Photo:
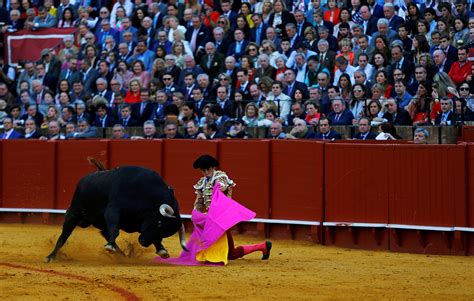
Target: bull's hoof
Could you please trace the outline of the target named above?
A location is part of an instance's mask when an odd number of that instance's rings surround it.
[[[54,257],[48,256],[44,258],[43,261],[45,263],[49,263],[54,261],[55,259]]]
[[[158,251],[157,250],[157,255],[161,257],[162,258],[166,259],[170,257],[170,256],[167,250],[163,249],[162,249]]]
[[[104,248],[105,248],[105,250],[111,253],[116,253],[117,251],[117,249],[111,244],[106,244]]]

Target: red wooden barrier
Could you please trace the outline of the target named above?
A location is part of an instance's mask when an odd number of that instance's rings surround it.
[[[3,203],[3,166],[4,166],[3,162],[5,162],[3,159],[3,140],[0,140],[0,158],[2,166],[2,170],[0,173],[0,208],[3,207],[5,207]]]
[[[433,146],[401,145],[393,149],[390,161],[385,164],[388,183],[390,184],[389,205],[390,224],[424,225],[452,227],[457,226],[465,226],[467,222],[466,218],[465,169],[465,145],[439,145]],[[438,231],[414,231],[392,230],[393,238],[390,242],[390,249],[394,251],[425,252],[443,254],[461,254],[465,251],[452,249],[452,233],[444,234]]]
[[[388,202],[389,184],[386,180],[387,172],[384,167],[384,162],[390,160],[391,146],[384,145],[325,143],[325,222],[340,223],[363,223],[388,224]],[[333,225],[325,227],[325,244],[333,244],[341,246],[353,246],[361,248],[369,248],[388,249],[388,241],[386,228],[374,227],[369,228],[357,227],[341,227]]]
[[[474,142],[474,126],[463,126],[462,129],[462,136],[460,140],[467,142]]]
[[[55,190],[55,143],[51,143],[44,141],[8,140],[2,142],[3,150],[2,167],[3,189],[3,207],[22,208],[54,208]]]
[[[467,209],[466,211],[468,218],[467,226],[473,228],[474,228],[474,144],[471,143],[467,145],[467,153],[466,158],[467,164],[467,173],[466,171],[467,183],[466,188]],[[465,234],[459,233],[458,235],[462,238],[466,237],[468,238],[466,242],[467,247],[468,251],[468,255],[474,255],[474,233],[473,232],[469,233],[463,233]]]
[[[312,141],[284,141],[276,140],[271,142],[270,161],[270,183],[271,217],[275,219],[284,219],[314,221],[322,221],[323,203],[323,168],[324,170],[323,153],[324,143],[315,143]]]
[[[269,211],[269,186],[270,164],[269,159],[270,141],[265,141],[247,140],[243,141],[229,140],[223,140],[219,142],[219,159],[222,169],[227,172],[237,185],[234,190],[233,198],[244,205],[257,213],[257,217],[262,218],[268,218],[270,214]]]
[[[131,141],[125,140],[109,140],[109,165],[111,168],[119,166],[130,165],[136,165],[150,168],[161,174],[162,170],[163,142],[160,140],[135,140]]]
[[[175,140],[163,140],[163,155],[162,174],[167,183],[173,187],[181,208],[181,213],[185,213],[190,214],[192,210],[195,199],[195,192],[193,186],[202,175],[199,170],[194,170],[192,166],[194,161],[200,156],[204,154],[208,154],[217,157],[217,141],[176,140]]]
[[[77,140],[75,141],[62,141],[57,144],[57,154],[56,159],[57,173],[56,208],[61,209],[66,209],[69,205],[77,183],[83,176],[96,170],[95,168],[88,163],[87,158],[89,156],[102,160],[107,166],[108,162],[108,140],[93,140],[81,141]]]

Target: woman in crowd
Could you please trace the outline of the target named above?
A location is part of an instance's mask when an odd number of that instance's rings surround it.
[[[374,54],[371,64],[374,66],[375,72],[373,72],[374,75],[372,81],[373,83],[375,80],[375,76],[378,70],[379,71],[383,71],[387,72],[388,66],[389,64],[387,58],[382,52],[376,51]]]
[[[125,89],[128,89],[129,83],[131,79],[132,79],[134,75],[133,74],[129,69],[127,62],[121,59],[118,63],[113,79],[114,79],[118,80]]]
[[[202,15],[203,23],[203,24],[211,29],[212,29],[217,26],[217,22],[220,16],[219,12],[215,11],[214,8],[214,2],[210,0],[206,0],[208,1],[204,1],[203,7],[204,9],[204,15]]]
[[[248,103],[245,107],[245,112],[243,117],[242,118],[246,123],[248,127],[253,127],[257,126],[259,114],[259,110],[255,103],[251,102],[252,103]]]
[[[140,91],[142,87],[140,81],[137,79],[131,79],[129,83],[129,90],[128,90],[124,99],[124,103],[128,103],[130,104],[137,103],[141,102]]]
[[[339,28],[342,23],[346,23],[350,25],[349,26],[351,29],[355,24],[351,19],[351,14],[348,8],[341,8],[340,11],[339,15],[340,23],[336,24],[333,29],[333,36],[337,38],[339,33]]]
[[[339,77],[338,83],[338,87],[341,97],[345,100],[351,99],[350,98],[352,90],[352,86],[351,82],[350,77],[348,74],[344,73]]]
[[[253,79],[255,74],[254,63],[254,62],[251,56],[247,55],[243,55],[241,59],[241,68],[246,70],[248,74],[248,78],[249,82],[252,82]],[[253,47],[257,48],[257,46],[250,46]]]
[[[415,64],[419,64],[421,55],[425,53],[429,53],[430,47],[428,41],[424,35],[423,35],[418,34],[413,37],[412,42],[412,46],[411,55]]]
[[[416,24],[417,24],[417,20],[422,19],[423,19],[423,17],[417,5],[411,2],[407,5],[407,11],[408,13],[405,18],[405,24],[407,25],[408,31],[409,34],[414,35],[418,34],[418,30]]]
[[[244,14],[239,14],[236,19],[236,25],[237,25],[236,29],[238,29],[242,30],[244,34],[247,39],[250,37],[250,26]]]
[[[469,44],[470,39],[470,35],[469,30],[467,27],[466,21],[463,18],[458,16],[454,18],[454,36],[452,40],[452,45],[455,47],[459,47],[459,45],[464,46],[468,44]],[[463,41],[460,44],[459,41]]]
[[[367,97],[366,96],[366,89],[365,85],[356,83],[352,88],[352,91],[350,99],[349,97],[348,107],[349,109],[352,113],[356,120],[358,120],[364,115]]]
[[[58,23],[58,28],[69,28],[74,27],[74,15],[72,9],[69,7],[68,7],[63,10],[63,14],[61,17],[61,18]]]
[[[437,114],[431,114],[434,101],[432,99],[432,83],[427,81],[420,81],[417,92],[408,105],[405,109],[409,112],[410,116],[413,121],[414,126],[422,125],[426,125],[430,123],[430,119],[434,121]]]
[[[354,64],[354,53],[352,50],[352,43],[350,39],[349,38],[345,38],[339,41],[339,45],[340,53],[336,55],[336,58],[340,56],[342,56],[346,58],[349,62],[349,64],[353,66]]]
[[[383,70],[380,70],[375,73],[375,83],[380,84],[384,89],[383,95],[387,98],[390,97],[390,96],[392,92],[393,86],[388,83],[388,76],[387,72]]]
[[[137,61],[132,62],[131,67],[133,75],[132,79],[136,79],[139,80],[142,86],[143,87],[147,88],[150,80],[150,76],[148,72],[148,71],[145,70],[145,67],[143,62],[139,60],[135,60]]]

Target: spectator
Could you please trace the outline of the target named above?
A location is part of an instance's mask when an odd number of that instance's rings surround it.
[[[332,125],[351,125],[354,118],[354,116],[351,111],[347,108],[346,109],[346,104],[344,100],[343,101],[341,97],[337,97],[332,101],[332,105],[333,111],[328,115],[328,119],[330,119]]]
[[[358,122],[358,132],[359,133],[355,134],[354,139],[359,140],[371,140],[375,139],[377,135],[375,133],[371,132],[371,128],[369,118],[365,117],[361,117]]]
[[[246,125],[244,120],[240,119],[236,119],[232,121],[232,124],[227,134],[229,138],[234,139],[246,139],[251,138],[250,134],[246,131]]]
[[[159,138],[154,122],[150,120],[147,120],[143,125],[143,136],[132,136],[131,139],[134,140],[146,139],[147,140]]]
[[[184,138],[181,134],[177,132],[178,128],[178,125],[174,122],[166,122],[164,126],[164,132],[163,134],[159,136],[159,138],[166,139],[180,139]]]
[[[339,133],[332,129],[331,123],[330,119],[329,119],[325,117],[321,117],[319,121],[319,126],[318,124],[319,131],[314,137],[315,139],[328,140],[333,141],[342,139],[341,135]]]
[[[99,134],[96,128],[97,127],[90,126],[88,121],[85,119],[79,119],[77,122],[77,128],[76,132],[67,135],[67,138],[72,139],[82,139],[95,138],[99,138]]]
[[[286,138],[291,139],[311,139],[315,138],[315,134],[313,130],[308,127],[306,123],[303,119],[295,118],[294,121],[294,126],[291,130],[289,134],[286,135]]]
[[[386,102],[387,110],[383,116],[383,118],[387,120],[393,125],[411,125],[412,121],[408,112],[404,109],[399,107],[397,104],[396,100],[393,98],[389,98]]]
[[[38,139],[43,140],[65,140],[66,138],[66,136],[61,133],[60,130],[60,126],[58,121],[52,120],[53,121],[49,121],[47,128],[48,128],[48,132],[47,136],[42,136]]]
[[[10,117],[5,117],[3,121],[3,130],[2,139],[9,139],[7,140],[14,139],[20,139],[24,138],[21,134],[14,129],[13,123],[13,119]]]
[[[283,131],[283,127],[281,123],[276,121],[271,124],[270,129],[268,136],[268,138],[275,139],[286,139],[287,137],[286,133]]]
[[[440,101],[441,107],[441,111],[438,115],[435,120],[435,125],[454,125],[454,112],[452,111],[453,107],[453,103],[452,99],[446,98],[445,98]]]
[[[414,139],[413,139],[415,144],[428,144],[429,133],[425,128],[419,127],[415,129],[414,134]]]
[[[451,67],[449,72],[449,76],[451,79],[457,86],[467,79],[467,77],[471,74],[472,62],[468,60],[468,51],[466,48],[462,48],[458,50],[458,61],[454,62]]]
[[[24,138],[27,139],[38,139],[42,136],[41,135],[37,130],[37,127],[35,122],[34,119],[30,118],[25,121],[25,134]]]
[[[375,139],[376,140],[398,140],[402,138],[397,134],[396,129],[394,125],[388,122],[384,122],[378,126],[378,131],[379,133]]]

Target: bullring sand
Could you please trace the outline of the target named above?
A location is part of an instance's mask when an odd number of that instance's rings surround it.
[[[45,264],[42,260],[51,250],[61,230],[60,226],[1,224],[0,232],[0,300],[273,300],[426,300],[474,300],[474,257],[420,255],[343,249],[318,245],[307,242],[283,240],[274,241],[270,261],[260,261],[260,254],[252,254],[242,259],[231,261],[227,267],[190,267],[159,265],[152,263],[154,253],[152,248],[144,249],[137,244],[137,236],[121,233],[118,243],[130,257],[124,258],[108,254],[103,249],[104,241],[96,229],[76,229],[54,263]],[[165,239],[164,244],[173,256],[178,256],[180,251],[177,236]],[[236,235],[235,239],[238,244],[255,243],[261,239],[249,236]]]

